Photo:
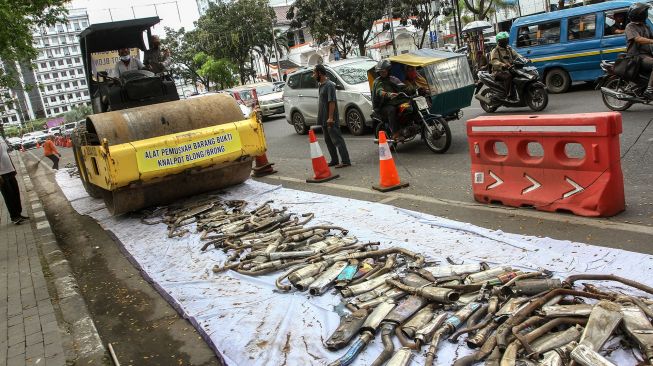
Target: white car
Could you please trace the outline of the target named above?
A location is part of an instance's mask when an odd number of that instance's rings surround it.
[[[327,71],[327,77],[336,84],[339,117],[341,126],[346,126],[353,135],[363,135],[367,129],[372,127],[373,121],[371,117],[372,111],[372,101],[367,72],[377,64],[374,60],[362,57],[357,57],[334,62],[324,65]],[[318,98],[317,83],[314,78],[312,69],[306,68],[289,75],[283,93],[285,116],[288,123],[292,125],[298,134],[308,134],[308,126],[317,124]]]
[[[6,139],[6,140],[9,146],[14,149],[19,149],[22,141],[21,138],[15,137],[10,137]]]
[[[65,136],[69,136],[73,134],[74,129],[81,125],[85,123],[85,120],[79,120],[79,121],[67,123],[62,126],[62,130],[61,133]]]
[[[284,112],[283,91],[280,91],[274,83],[264,82],[266,83],[260,83],[247,85],[255,88],[258,102],[261,112],[263,118],[269,117],[276,114],[283,114]]]
[[[59,126],[52,127],[47,130],[47,134],[49,135],[53,135],[62,133],[63,127],[63,125],[59,125]]]

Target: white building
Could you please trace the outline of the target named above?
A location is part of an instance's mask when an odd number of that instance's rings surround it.
[[[5,125],[13,125],[20,124],[22,120],[21,114],[18,109],[19,105],[19,101],[16,97],[14,92],[8,89],[0,88],[0,122]]]
[[[69,9],[67,23],[58,23],[49,27],[43,27],[34,32],[34,44],[39,53],[37,59],[33,60],[35,80],[41,85],[40,92],[40,106],[36,106],[32,97],[32,108],[36,111],[43,110],[45,117],[49,118],[69,111],[74,108],[89,103],[90,98],[87,86],[86,77],[79,45],[78,34],[89,25],[89,18],[85,9]]]

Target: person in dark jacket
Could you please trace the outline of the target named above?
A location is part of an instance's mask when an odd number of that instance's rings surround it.
[[[640,70],[650,73],[647,89],[644,94],[648,99],[653,99],[653,33],[646,23],[650,6],[649,4],[641,3],[634,3],[629,7],[628,16],[631,22],[625,27],[625,32],[627,40],[627,54],[633,56],[639,56],[640,60]]]
[[[14,224],[18,225],[30,218],[22,215],[22,209],[19,186],[16,177],[16,171],[9,155],[9,149],[4,139],[0,138],[0,191],[4,199],[5,203],[10,215],[10,219]]]

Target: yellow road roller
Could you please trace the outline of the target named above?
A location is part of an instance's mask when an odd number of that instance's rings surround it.
[[[111,69],[102,69],[102,57],[124,48],[146,50],[145,40],[151,39],[150,28],[161,20],[157,17],[91,25],[80,34],[80,41],[94,113],[86,118],[86,124],[73,132],[73,148],[78,169],[86,191],[93,197],[103,198],[109,211],[115,215],[151,206],[166,204],[183,197],[219,189],[241,183],[249,177],[253,158],[266,152],[265,138],[261,122],[255,115],[244,117],[235,100],[227,94],[211,94],[191,99],[179,100],[174,81],[168,73],[155,74],[147,70],[136,70],[110,75]]]

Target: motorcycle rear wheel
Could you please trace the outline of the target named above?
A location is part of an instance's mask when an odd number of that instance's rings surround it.
[[[532,86],[527,90],[526,101],[527,104],[532,111],[538,112],[543,110],[547,107],[548,103],[548,92],[544,87],[536,85],[537,86]]]
[[[430,150],[435,153],[442,154],[446,152],[450,148],[452,139],[451,131],[446,120],[441,117],[435,119],[432,128],[438,131],[438,136],[434,136],[435,134],[430,133],[424,126],[422,130],[422,135],[425,143]]]
[[[603,102],[605,106],[614,111],[624,111],[630,108],[633,104],[633,102],[626,101],[622,101],[607,95],[601,92]],[[617,76],[613,76],[605,82],[604,87],[613,90],[620,92],[627,85],[626,81],[621,80],[621,78]]]
[[[482,101],[479,101],[481,106],[484,111],[488,113],[492,113],[496,111],[498,109],[499,105],[492,104],[488,104]],[[483,96],[487,97],[491,99],[488,95],[490,94],[490,89],[486,88],[481,92],[481,96]]]

